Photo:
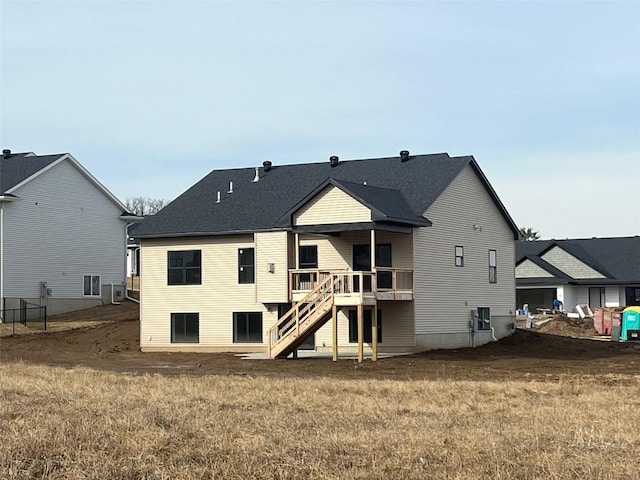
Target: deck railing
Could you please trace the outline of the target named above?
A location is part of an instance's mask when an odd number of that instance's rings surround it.
[[[335,281],[335,295],[354,295],[359,293],[361,297],[368,296],[375,296],[376,292],[385,293],[413,293],[413,270],[381,267],[377,267],[376,272],[362,271],[352,271],[340,270],[334,271],[315,269],[305,269],[289,270],[291,294],[301,294],[311,291],[326,280],[329,276],[333,276]]]

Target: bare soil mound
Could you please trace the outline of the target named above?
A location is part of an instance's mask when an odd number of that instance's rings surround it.
[[[568,336],[583,337],[599,337],[599,333],[595,330],[593,320],[592,318],[576,319],[571,318],[561,315],[557,315],[545,323],[534,329],[539,332]]]
[[[287,360],[243,360],[232,354],[164,353],[142,353],[139,349],[139,325],[136,307],[120,306],[122,310],[116,310],[121,320],[71,330],[11,336],[0,339],[0,362],[23,362],[71,367],[79,366],[135,373],[249,375],[385,378],[406,379],[448,378],[477,380],[486,379],[536,378],[568,374],[589,375],[610,373],[640,375],[640,344],[609,342],[549,334],[545,331],[519,330],[509,337],[482,347],[432,351],[359,364],[352,359],[342,359],[335,363],[326,358]],[[562,326],[562,332],[590,329],[558,320],[550,323]]]

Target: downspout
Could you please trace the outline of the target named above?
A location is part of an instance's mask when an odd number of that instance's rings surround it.
[[[4,323],[4,310],[5,306],[4,297],[4,202],[0,201],[0,323]]]

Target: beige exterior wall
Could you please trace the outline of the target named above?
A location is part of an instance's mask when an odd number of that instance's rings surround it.
[[[377,308],[381,311],[382,319],[382,341],[378,345],[380,351],[392,352],[397,351],[411,351],[414,346],[414,339],[413,302],[379,302]],[[343,307],[338,313],[338,337],[339,353],[355,353],[357,349],[357,343],[349,343],[349,310],[356,310],[356,307]],[[333,334],[331,320],[316,333],[315,340],[316,351],[324,352],[332,351]],[[365,351],[370,352],[371,345],[365,342]],[[372,309],[373,307],[367,305],[364,309]]]
[[[265,344],[233,344],[233,312],[263,312],[263,340],[266,341],[267,331],[277,319],[277,308],[268,308],[257,300],[257,284],[238,284],[237,260],[239,248],[255,248],[253,235],[175,239],[143,240],[141,246],[141,269],[144,273],[141,277],[141,346],[143,350],[186,351],[265,351]],[[188,250],[201,249],[202,261],[202,285],[167,285],[167,252],[174,250]],[[200,344],[171,344],[170,313],[199,313],[200,323]],[[260,254],[256,251],[256,257],[260,258]]]
[[[548,272],[537,265],[530,260],[527,259],[516,267],[516,278],[549,278],[554,276]]]
[[[288,232],[260,232],[255,234],[255,260],[257,295],[257,301],[263,303],[288,303]],[[268,269],[268,264],[273,264],[274,269],[272,273]]]
[[[370,244],[370,230],[366,231],[346,232],[336,237],[330,237],[322,235],[300,235],[299,241],[300,245],[318,245],[318,268],[328,270],[342,270],[353,269],[353,245],[364,244]],[[385,244],[390,243],[392,247],[392,262],[394,268],[407,269],[413,269],[413,244],[411,234],[405,234],[380,231],[376,231],[376,244]]]
[[[514,234],[471,166],[467,166],[424,214],[433,223],[432,227],[415,229],[414,231],[416,338],[417,349],[448,348],[477,345],[491,341],[491,331],[478,332],[472,337],[470,328],[471,312],[479,307],[489,307],[496,338],[510,334],[515,310],[515,245]],[[497,284],[489,283],[488,254],[489,249],[497,250]],[[455,246],[462,246],[464,250],[464,267],[455,266]]]
[[[335,186],[328,186],[294,215],[294,225],[309,225],[364,222],[371,221],[371,212],[368,208]]]
[[[571,277],[576,279],[597,278],[606,278],[601,274],[576,258],[564,250],[556,246],[554,247],[542,256],[543,259]]]

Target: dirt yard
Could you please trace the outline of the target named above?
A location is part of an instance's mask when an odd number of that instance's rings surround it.
[[[434,351],[421,354],[382,359],[375,363],[368,361],[359,365],[352,359],[342,359],[335,363],[325,358],[286,360],[244,360],[232,354],[162,353],[143,353],[139,351],[138,306],[130,301],[118,306],[104,306],[50,319],[50,332],[25,332],[19,335],[0,337],[0,362],[23,361],[27,363],[68,367],[83,366],[103,370],[138,373],[243,375],[262,376],[401,379],[514,380],[544,380],[562,375],[594,375],[621,374],[638,375],[640,371],[640,344],[612,342],[577,338],[534,331],[517,330],[513,336],[482,347]],[[547,323],[545,329],[558,331],[567,330],[562,326]],[[568,329],[570,335],[576,334],[575,329]]]

